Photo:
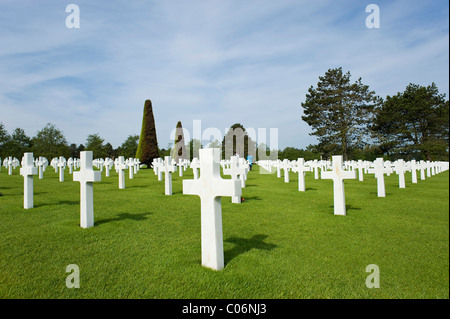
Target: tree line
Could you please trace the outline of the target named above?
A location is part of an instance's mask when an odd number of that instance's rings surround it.
[[[326,158],[333,154],[342,154],[345,159],[371,159],[375,157],[384,156],[390,159],[402,158],[406,160],[414,159],[435,160],[449,160],[449,101],[445,99],[445,94],[440,94],[435,82],[425,87],[411,83],[403,91],[383,99],[370,90],[368,85],[364,85],[360,78],[352,84],[350,72],[344,73],[341,67],[328,70],[324,76],[320,76],[316,87],[311,86],[308,90],[305,101],[301,103],[303,114],[300,118],[312,128],[310,135],[315,135],[320,143],[310,148]]]
[[[221,141],[212,141],[206,146],[222,148],[222,159],[238,153],[243,158],[252,153],[257,161],[260,154],[270,155],[274,158],[294,160],[301,157],[307,160],[329,158],[335,154],[342,154],[345,160],[360,159],[373,161],[377,157],[393,160],[400,158],[407,160],[449,160],[449,102],[434,83],[425,87],[411,83],[403,91],[383,99],[370,90],[368,85],[363,84],[361,78],[352,83],[350,72],[344,73],[341,67],[328,70],[324,76],[320,76],[316,87],[312,86],[308,89],[305,100],[301,104],[302,118],[311,128],[311,135],[317,136],[318,143],[302,149],[290,147],[281,150],[270,150],[268,146],[262,143],[258,144],[249,137],[243,125],[235,123]],[[38,156],[43,156],[49,159],[59,156],[79,158],[80,151],[89,150],[94,152],[94,158],[138,157],[144,163],[149,164],[153,158],[168,156],[191,159],[198,156],[198,149],[203,148],[201,141],[192,138],[186,145],[182,133],[181,121],[177,123],[175,146],[170,144],[165,148],[160,149],[158,145],[151,101],[146,99],[144,106],[143,124],[140,135],[129,135],[123,143],[116,149],[97,133],[88,135],[85,144],[68,144],[63,132],[50,122],[33,137],[27,136],[22,128],[16,128],[10,135],[0,121],[0,158],[11,156],[20,159],[25,152],[32,152]]]
[[[97,133],[88,135],[85,144],[69,144],[61,130],[51,123],[47,123],[45,127],[37,132],[35,136],[31,137],[27,136],[22,128],[16,128],[9,135],[2,122],[0,124],[0,158],[4,158],[8,156],[16,157],[20,160],[25,152],[32,152],[38,156],[42,156],[50,160],[55,157],[63,156],[67,158],[71,157],[75,158],[79,158],[80,152],[87,150],[93,151],[95,158],[107,158],[105,157],[115,158],[118,156],[135,157],[139,139],[139,135],[129,135],[123,143],[119,147],[115,148]]]

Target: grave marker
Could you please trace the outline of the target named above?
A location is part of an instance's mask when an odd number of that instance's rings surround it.
[[[93,170],[93,151],[80,151],[80,171],[74,172],[73,175],[73,181],[77,181],[80,182],[80,226],[83,228],[88,228],[94,226],[94,219],[93,196],[93,183],[101,181],[101,172]]]
[[[124,156],[119,156],[119,158],[116,165],[115,164],[115,169],[117,170],[119,177],[119,189],[125,189],[125,174],[124,170],[127,169],[127,165],[124,159]]]
[[[33,175],[37,175],[37,169],[34,165],[33,157],[33,153],[25,153],[23,159],[23,167],[20,168],[20,173],[24,178],[24,209],[28,209],[33,208]]]
[[[38,161],[37,162],[38,169],[39,175],[39,179],[43,179],[43,173],[48,165],[48,160],[44,157],[39,157]]]
[[[172,176],[171,174],[176,171],[176,162],[174,165],[172,161],[171,156],[165,156],[164,164],[162,168],[161,169],[163,173],[164,171],[165,177],[165,195],[172,195]]]
[[[8,156],[7,163],[8,171],[8,175],[12,175],[13,164],[13,160],[11,156],[9,158]]]
[[[385,191],[384,174],[390,174],[393,170],[389,167],[385,167],[384,163],[383,158],[377,158],[374,162],[374,167],[373,169],[369,169],[368,172],[372,174],[375,174],[375,178],[377,179],[377,196],[380,197],[384,197],[386,196]]]
[[[198,170],[200,167],[200,163],[198,159],[198,158],[194,157],[192,161],[189,167],[193,169],[193,173],[195,181],[197,178],[198,180]]]
[[[303,158],[298,158],[298,159],[295,166],[292,169],[293,171],[298,173],[298,190],[304,192],[305,190],[305,172],[309,172],[311,171],[311,167],[309,166],[305,166],[305,162]]]
[[[410,161],[410,167],[412,175],[412,183],[417,183],[417,172],[416,170],[418,169],[416,161],[414,159]]]
[[[59,181],[62,182],[64,181],[64,172],[66,165],[66,161],[64,157],[62,156],[60,156],[58,161],[57,164],[57,165],[59,169]]]
[[[399,177],[399,188],[405,188],[405,177],[404,173],[408,170],[403,159],[398,159],[394,164],[394,168]]]
[[[346,215],[345,197],[344,184],[344,179],[356,179],[356,171],[344,171],[342,166],[343,162],[343,158],[341,155],[332,156],[332,163],[333,171],[321,171],[321,179],[333,179],[334,199],[334,215]]]
[[[201,204],[201,236],[202,258],[202,265],[215,270],[220,270],[224,268],[223,238],[221,204],[221,196],[241,196],[241,186],[239,181],[233,180],[225,180],[220,177],[220,149],[199,149],[200,161],[200,178],[196,180],[183,180],[183,194],[200,196]]]
[[[281,164],[281,168],[283,169],[284,173],[284,181],[285,183],[289,183],[289,174],[290,164],[288,159],[284,159]]]
[[[223,174],[226,175],[230,175],[232,180],[235,180],[240,182],[242,188],[242,183],[243,179],[242,174],[242,168],[239,167],[239,157],[237,156],[231,156],[230,159],[229,167],[224,167],[223,170]],[[232,203],[241,203],[241,196],[232,196]],[[245,184],[245,179],[244,182]]]

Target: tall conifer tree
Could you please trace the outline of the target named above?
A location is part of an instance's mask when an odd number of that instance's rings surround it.
[[[301,104],[304,114],[301,118],[311,127],[313,131],[310,135],[316,135],[325,152],[340,153],[347,159],[351,149],[363,147],[368,142],[369,132],[369,126],[374,116],[374,108],[380,103],[380,99],[376,96],[374,91],[370,91],[368,86],[363,84],[360,78],[352,84],[350,81],[350,71],[344,74],[341,67],[334,69],[329,69],[324,76],[319,77],[320,81],[317,84],[317,89],[312,86],[308,89],[305,102]]]
[[[175,135],[175,141],[173,149],[172,158],[174,158],[177,164],[180,158],[184,160],[189,158],[189,156],[187,152],[185,143],[184,138],[183,130],[182,126],[181,121],[178,121],[176,128]]]
[[[142,164],[146,164],[148,168],[149,167],[154,158],[158,158],[159,156],[158,146],[156,132],[155,123],[152,108],[152,104],[150,100],[146,100],[144,106],[142,126],[139,142],[135,157],[139,159]]]

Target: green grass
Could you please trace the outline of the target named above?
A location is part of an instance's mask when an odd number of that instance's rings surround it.
[[[332,182],[328,180],[315,180],[311,172],[306,175],[306,192],[298,192],[297,175],[291,172],[289,184],[274,174],[261,174],[255,165],[243,190],[244,203],[232,205],[230,197],[222,198],[225,268],[220,272],[201,267],[200,226],[200,198],[182,194],[182,179],[193,179],[191,170],[186,171],[183,178],[173,173],[173,196],[164,196],[164,181],[158,182],[152,170],[140,170],[133,180],[126,179],[126,189],[118,190],[118,175],[112,170],[108,179],[103,173],[101,182],[94,184],[95,227],[87,229],[79,228],[79,185],[66,170],[65,182],[59,182],[57,173],[49,166],[43,180],[34,177],[34,209],[23,210],[23,180],[17,168],[11,177],[3,167],[0,174],[0,298],[298,298],[449,298],[449,176],[448,171],[412,184],[408,173],[406,189],[399,189],[397,174],[386,177],[386,198],[377,198],[376,179],[366,174],[364,182],[349,179],[345,183],[347,216],[333,216]],[[66,267],[71,263],[80,267],[80,289],[66,288]],[[368,264],[377,264],[380,270],[380,289],[368,289],[365,284]]]

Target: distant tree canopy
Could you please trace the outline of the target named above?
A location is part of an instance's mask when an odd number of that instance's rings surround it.
[[[449,139],[449,100],[445,101],[445,94],[439,94],[438,89],[434,83],[426,87],[410,83],[406,88],[404,92],[398,93],[394,96],[387,96],[381,105],[376,110],[376,115],[372,127],[375,136],[378,140],[380,147],[384,152],[399,155],[404,157],[409,154],[418,154],[421,159],[431,160],[436,159],[448,159]]]
[[[20,160],[25,152],[32,152],[32,143],[31,138],[26,135],[24,130],[20,128],[15,129],[10,136],[8,134],[0,122],[0,157],[12,156],[17,158]]]
[[[381,156],[394,160],[398,158],[408,159],[449,160],[449,101],[445,99],[445,94],[439,94],[437,86],[433,83],[426,87],[409,83],[404,92],[400,92],[393,96],[387,96],[385,100],[375,95],[375,91],[370,91],[368,85],[363,85],[360,78],[354,83],[350,83],[350,72],[343,74],[342,68],[328,69],[325,75],[320,77],[316,88],[310,87],[306,96],[305,102],[301,103],[304,114],[301,118],[313,129],[311,135],[317,136],[318,144],[314,146],[314,151],[327,158],[334,154],[342,154],[345,159],[364,159],[371,160]]]
[[[303,158],[307,161],[309,160],[320,159],[321,154],[319,152],[309,149],[304,150],[292,147],[287,147],[284,149],[279,151],[278,154],[278,158],[282,160],[285,159],[291,160],[296,160],[299,158]]]
[[[37,132],[36,136],[32,138],[32,147],[33,153],[35,157],[40,156],[46,157],[50,161],[52,158],[62,156],[66,157],[70,157],[71,153],[66,139],[64,136],[63,132],[56,128],[55,124],[47,123],[45,127],[41,130]]]
[[[122,143],[120,147],[121,151],[120,155],[126,157],[124,158],[129,158],[134,157],[137,151],[139,139],[139,135],[129,135],[126,140]]]
[[[159,158],[159,152],[157,139],[155,124],[152,107],[152,104],[150,100],[145,100],[144,107],[142,125],[140,137],[138,146],[135,157],[139,159],[141,163],[146,164],[149,168],[154,158]]]
[[[108,154],[105,147],[103,143],[104,139],[99,136],[101,135],[97,134],[89,134],[87,138],[86,145],[86,151],[92,151],[93,153],[93,158],[104,158],[108,157]]]
[[[316,89],[312,85],[308,90],[305,102],[301,103],[304,115],[301,117],[312,129],[311,135],[316,135],[319,141],[319,145],[323,146],[322,152],[326,154],[338,153],[343,155],[345,160],[349,158],[349,153],[352,148],[361,148],[368,143],[369,131],[368,127],[372,120],[374,115],[374,110],[380,99],[376,96],[374,91],[370,91],[368,86],[363,84],[360,78],[352,84],[350,81],[350,71],[344,74],[341,67],[334,69],[329,69],[324,76],[320,76]]]

